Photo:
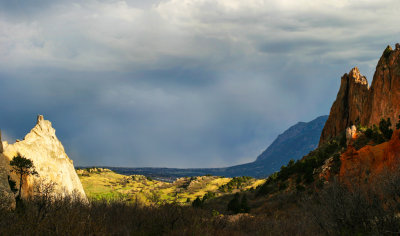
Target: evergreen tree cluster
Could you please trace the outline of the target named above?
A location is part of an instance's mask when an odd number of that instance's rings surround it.
[[[202,208],[206,200],[208,200],[216,197],[216,194],[213,192],[208,192],[203,196],[202,200],[199,196],[192,202],[192,206],[196,208]],[[191,200],[189,199],[188,199],[189,201]]]
[[[234,212],[235,214],[240,213],[248,213],[250,210],[247,199],[246,194],[243,194],[242,198],[239,193],[237,193],[233,196],[235,197],[228,203],[228,210]]]
[[[222,192],[230,192],[235,189],[239,189],[243,187],[249,180],[253,179],[253,177],[245,176],[241,176],[239,177],[235,177],[231,179],[228,183],[219,187],[219,190]]]
[[[297,161],[291,160],[289,162],[286,166],[282,166],[279,172],[276,172],[268,177],[265,183],[259,189],[258,194],[261,195],[269,194],[269,193],[286,189],[288,185],[285,182],[292,176],[297,176],[296,181],[298,185],[302,182],[308,184],[314,182],[314,169],[321,167],[327,159],[339,153],[346,144],[344,133],[334,139],[322,145],[316,149],[312,151],[306,156],[302,159]]]

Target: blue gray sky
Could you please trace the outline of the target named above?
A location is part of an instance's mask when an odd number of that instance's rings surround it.
[[[400,41],[400,2],[396,0],[329,0],[325,1],[299,0],[132,0],[128,1],[98,0],[77,1],[73,0],[60,0],[16,1],[0,0],[0,102],[0,126],[7,141],[21,139],[35,125],[36,114],[42,114],[52,122],[69,155],[76,165],[100,165],[142,167],[221,167],[253,161],[280,133],[299,121],[310,121],[318,116],[328,114],[337,92],[341,76],[355,66],[371,81],[375,66],[385,47]]]

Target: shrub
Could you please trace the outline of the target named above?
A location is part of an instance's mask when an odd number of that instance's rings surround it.
[[[240,197],[239,193],[237,193],[233,196],[235,197],[228,203],[228,207],[227,207],[229,211],[231,211],[235,213],[239,213],[240,211],[241,204],[240,203]]]
[[[400,129],[400,116],[399,114],[399,119],[397,123],[396,124],[396,129]]]
[[[197,197],[192,203],[192,206],[195,208],[201,208],[203,205],[203,201],[199,198],[201,197]]]
[[[246,194],[244,194],[241,200],[240,208],[240,212],[244,213],[248,213],[250,211],[250,207],[249,207],[247,199]]]
[[[230,192],[234,189],[239,189],[245,186],[245,184],[250,180],[254,178],[247,176],[242,176],[240,177],[235,177],[231,179],[228,183],[223,185],[219,187],[219,190],[223,192]]]
[[[216,195],[215,192],[209,192],[211,191],[208,192],[204,195],[202,200],[203,202],[209,199],[215,198]]]
[[[300,192],[302,192],[306,189],[305,188],[304,186],[299,184],[300,185],[296,185],[296,190]]]
[[[11,190],[14,194],[17,193],[18,189],[16,187],[16,182],[11,179],[9,175],[7,176],[8,178],[8,183],[10,187]]]
[[[235,214],[240,213],[248,213],[250,210],[250,208],[248,204],[247,198],[245,194],[240,198],[240,194],[238,193],[237,192],[234,196],[234,197],[228,204],[228,210],[235,213]]]
[[[371,128],[367,128],[365,132],[364,131],[365,136],[369,139],[372,139],[373,135],[373,130]]]
[[[149,181],[153,181],[153,178],[149,176],[146,176],[146,179]]]
[[[370,139],[371,138],[368,138],[366,134],[363,134],[359,135],[359,137],[354,141],[353,145],[356,149],[357,150],[358,150],[365,146],[369,143]]]
[[[383,54],[383,56],[387,59],[390,55],[392,51],[392,49],[390,45],[388,45],[384,51]]]
[[[386,118],[388,119],[386,120],[382,118],[379,124],[379,129],[382,133],[385,139],[388,140],[391,138],[393,131],[391,128],[391,123],[390,118]]]
[[[283,182],[279,184],[279,190],[281,191],[287,189],[288,186],[286,182]]]
[[[373,125],[372,129],[373,131],[372,136],[372,140],[373,140],[375,144],[379,144],[384,142],[385,140],[385,139],[381,133],[380,132],[379,128],[375,125]]]

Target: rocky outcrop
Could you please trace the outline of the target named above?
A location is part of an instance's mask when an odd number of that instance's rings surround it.
[[[397,45],[394,51],[389,45],[385,50],[377,65],[371,86],[369,88],[367,80],[359,71],[357,67],[353,68],[348,74],[343,75],[339,91],[336,99],[331,108],[330,114],[321,135],[320,144],[321,144],[345,131],[347,127],[357,124],[365,126],[371,126],[374,124],[378,124],[381,118],[391,118],[392,124],[396,123],[400,114],[400,46]]]
[[[365,180],[373,177],[379,174],[383,171],[389,171],[398,170],[400,158],[400,130],[396,130],[393,134],[391,140],[375,146],[368,145],[358,150],[350,145],[344,153],[340,157],[341,162],[340,173],[340,178],[347,180]]]
[[[337,136],[347,128],[351,126],[360,120],[360,118],[364,112],[363,108],[367,102],[369,90],[367,79],[362,75],[360,74],[359,70],[356,66],[350,72],[343,75],[341,79],[341,85],[336,99],[331,108],[330,114],[328,119],[323,129],[320,140],[320,144],[332,138]]]
[[[7,162],[5,157],[3,154],[3,146],[1,136],[1,129],[0,131],[0,208],[13,208],[15,205],[15,200],[14,195],[11,191],[8,181],[9,172],[7,168]]]
[[[106,168],[101,168],[91,167],[93,168],[77,169],[76,172],[78,175],[85,175],[91,173],[98,173],[107,172],[111,172],[111,170]]]
[[[353,126],[347,128],[346,131],[346,138],[347,146],[351,141],[352,140],[357,138],[357,129],[355,125],[351,125]]]
[[[50,121],[44,119],[40,114],[37,119],[37,125],[25,136],[24,140],[11,144],[4,142],[4,151],[3,153],[7,163],[18,153],[27,158],[32,160],[38,174],[38,176],[30,176],[25,179],[23,187],[22,196],[24,198],[28,198],[34,194],[34,183],[47,182],[51,182],[55,183],[55,189],[54,194],[64,196],[74,194],[87,202],[87,199],[81,183],[75,170],[72,162],[66,154],[63,146],[56,136],[55,131]],[[11,176],[18,184],[19,180],[12,172]]]

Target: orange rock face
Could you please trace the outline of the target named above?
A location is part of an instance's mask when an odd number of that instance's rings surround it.
[[[340,158],[341,159],[340,178],[352,178],[367,179],[381,173],[382,171],[387,170],[393,170],[399,168],[400,154],[400,131],[396,130],[393,134],[391,140],[387,142],[374,146],[367,145],[359,150],[358,151],[354,148],[350,146],[346,149],[348,150],[342,154]]]
[[[388,46],[379,61],[370,88],[368,85],[367,79],[360,73],[357,67],[353,68],[348,74],[343,75],[340,88],[336,99],[331,108],[330,114],[321,135],[320,144],[338,135],[348,127],[358,123],[364,126],[371,126],[374,124],[378,124],[381,118],[390,118],[393,124],[397,123],[400,112],[400,47],[393,50]]]

